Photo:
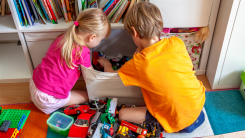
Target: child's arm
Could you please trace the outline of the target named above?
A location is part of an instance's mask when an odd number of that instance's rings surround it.
[[[99,57],[101,58],[97,61],[101,64],[100,65],[104,67],[104,72],[107,72],[118,73],[118,70],[114,71],[111,64],[108,59],[106,59],[102,57]]]

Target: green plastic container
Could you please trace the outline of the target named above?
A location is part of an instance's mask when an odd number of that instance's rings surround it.
[[[52,114],[47,121],[47,123],[51,130],[52,130],[62,135],[67,136],[68,136],[69,130],[71,126],[74,122],[74,121],[73,117],[71,117],[63,113],[57,112],[56,112]]]
[[[245,69],[242,73],[241,77],[242,81],[240,88],[240,92],[242,95],[245,101]]]

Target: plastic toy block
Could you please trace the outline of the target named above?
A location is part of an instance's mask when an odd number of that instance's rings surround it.
[[[26,118],[27,117],[23,114],[17,126],[17,128],[19,131],[21,127],[23,123],[23,122]]]
[[[0,108],[0,116],[1,114],[3,109],[2,108],[1,106]]]
[[[108,115],[108,113],[104,113],[102,114],[101,114],[100,118],[102,123],[108,123],[109,121],[107,117]]]
[[[2,110],[2,112],[0,116],[0,126],[2,123],[3,122],[5,121],[7,116],[8,116],[9,112],[9,110]],[[11,122],[13,121],[11,120],[10,120]]]
[[[11,138],[12,135],[16,128],[9,128],[7,132],[0,132],[0,138]]]
[[[4,121],[1,126],[0,128],[0,132],[7,132],[11,124],[11,121]]]
[[[17,129],[15,129],[11,137],[12,138],[16,138],[16,137],[19,132]]]
[[[25,110],[11,109],[7,109],[8,113],[8,114],[5,119],[6,120],[10,120],[11,122],[10,128],[18,128],[18,124],[20,121],[23,115],[27,116],[26,117],[23,121],[22,126],[21,124],[20,129],[22,129],[26,121],[26,120],[28,117],[30,113],[30,110]]]
[[[106,107],[107,106],[106,110],[105,111],[107,114],[109,112],[110,104],[111,103],[111,99],[108,99],[107,103]]]

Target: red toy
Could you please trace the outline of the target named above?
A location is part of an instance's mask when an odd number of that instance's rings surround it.
[[[71,137],[82,138],[86,138],[88,134],[88,131],[91,121],[93,118],[96,112],[95,110],[89,110],[88,112],[81,114],[78,116],[75,122],[70,128],[70,130],[68,136]]]
[[[64,112],[66,115],[79,114],[88,112],[90,108],[88,105],[74,105],[76,104],[69,106],[68,107],[64,109]]]
[[[141,127],[134,125],[123,120],[121,122],[121,126],[125,126],[126,127],[132,131],[144,136],[147,134],[147,129],[145,129]]]

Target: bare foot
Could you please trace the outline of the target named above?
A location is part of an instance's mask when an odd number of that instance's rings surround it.
[[[30,96],[29,100],[32,104],[33,103],[32,98]]]

